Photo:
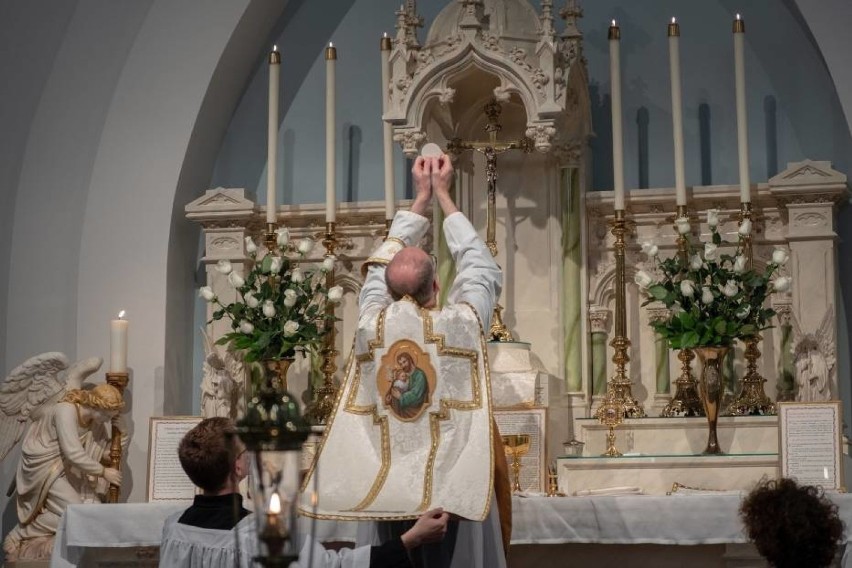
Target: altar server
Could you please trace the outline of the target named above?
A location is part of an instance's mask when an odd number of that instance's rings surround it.
[[[160,566],[167,568],[229,568],[254,566],[252,559],[256,554],[255,520],[243,506],[238,486],[248,471],[245,448],[234,434],[234,424],[230,419],[218,417],[204,420],[186,434],[179,445],[178,455],[185,473],[202,491],[187,510],[172,515],[165,521],[160,554]],[[412,527],[398,538],[390,540],[380,546],[335,551],[327,550],[308,535],[304,538],[299,562],[294,568],[407,568],[411,566],[408,553],[425,543],[440,541],[446,532],[448,515],[438,508],[423,514]]]

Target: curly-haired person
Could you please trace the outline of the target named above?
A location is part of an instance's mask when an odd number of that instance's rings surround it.
[[[762,556],[775,568],[823,568],[831,565],[836,555],[838,544],[844,533],[844,524],[838,516],[838,508],[824,494],[822,488],[811,486],[800,486],[791,478],[763,481],[746,496],[739,510],[748,536]]]

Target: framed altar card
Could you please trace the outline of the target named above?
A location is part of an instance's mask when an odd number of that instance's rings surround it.
[[[177,416],[173,417],[150,417],[147,483],[147,501],[154,502],[192,501],[197,491],[194,485],[182,469],[178,456],[178,446],[184,435],[201,421],[203,417],[193,416]]]
[[[513,452],[517,452],[520,465],[520,486],[522,491],[541,493],[545,491],[546,485],[546,408],[537,408],[494,410],[493,415],[503,442],[509,467],[510,483],[514,484],[514,474],[512,466],[514,456]]]
[[[779,451],[781,476],[795,478],[799,484],[821,486],[827,490],[845,491],[842,455],[842,410],[840,401],[802,403],[790,402],[778,403],[779,429]]]

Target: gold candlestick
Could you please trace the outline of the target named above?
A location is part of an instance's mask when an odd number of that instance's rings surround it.
[[[612,232],[615,237],[614,251],[616,260],[615,277],[615,314],[614,337],[610,344],[614,349],[614,354],[612,360],[615,365],[615,372],[608,384],[622,406],[625,417],[634,418],[645,417],[645,412],[642,406],[632,395],[632,382],[627,373],[627,364],[630,359],[628,354],[631,343],[626,335],[626,297],[625,274],[625,253],[626,245],[625,236],[629,229],[624,210],[616,210],[614,219],[612,223]],[[603,408],[603,404],[597,411],[596,416],[600,419],[599,415]]]
[[[271,253],[277,250],[277,233],[276,235],[277,223],[267,223],[264,241],[268,252]]]
[[[337,395],[338,389],[334,375],[337,370],[336,359],[339,352],[335,349],[336,341],[336,331],[334,319],[335,313],[335,305],[331,302],[326,302],[326,320],[327,330],[324,338],[323,359],[322,371],[324,376],[323,383],[315,392],[314,399],[306,410],[305,415],[309,422],[316,424],[325,424],[331,415]],[[326,228],[322,243],[326,250],[325,258],[334,258],[336,250],[340,244],[336,232],[336,222],[326,222]],[[334,285],[335,269],[333,268],[326,273],[326,288],[330,290]]]
[[[742,379],[740,393],[727,409],[729,415],[737,416],[752,415],[776,415],[776,406],[765,393],[763,384],[767,381],[760,374],[758,370],[758,360],[761,355],[758,345],[762,337],[758,334],[744,341],[746,348],[744,353],[747,367],[745,375]],[[741,237],[743,241],[743,253],[747,258],[748,270],[752,270],[754,265],[753,258],[753,248],[752,231]],[[753,212],[751,202],[742,202],[739,223],[740,227],[746,220],[753,223],[755,216]]]
[[[561,492],[558,487],[558,472],[556,463],[554,462],[548,466],[547,477],[548,484],[546,494],[547,497],[564,497],[565,493]]]
[[[661,413],[662,417],[689,416],[700,416],[704,414],[702,406],[697,390],[697,383],[691,368],[691,362],[696,358],[691,349],[680,349],[677,357],[681,363],[681,374],[675,382],[676,388],[675,394],[671,401],[665,406]],[[686,236],[681,234],[677,229],[677,218],[688,218],[688,212],[686,206],[678,204],[674,227],[677,234],[678,253],[682,266],[686,266],[689,262],[688,253],[688,242]]]
[[[118,427],[117,419],[112,421],[111,428],[111,438],[109,454],[110,467],[120,471],[123,451],[121,442],[122,434]],[[124,391],[129,381],[129,374],[126,372],[106,372],[106,383],[118,389],[123,398]],[[107,503],[117,503],[120,495],[120,487],[111,483],[107,495]]]

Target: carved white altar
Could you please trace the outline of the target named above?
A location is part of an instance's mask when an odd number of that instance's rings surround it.
[[[587,136],[592,132],[578,8],[570,1],[557,19],[552,1],[542,0],[540,13],[524,0],[467,0],[449,3],[433,23],[422,45],[416,35],[423,22],[410,0],[397,13],[397,28],[390,57],[391,73],[384,119],[393,125],[395,139],[410,156],[429,140],[446,148],[459,141],[488,141],[495,124],[483,110],[488,103],[500,104],[498,144],[528,138],[532,153],[502,148],[497,163],[494,239],[498,262],[504,268],[503,319],[520,344],[491,345],[493,382],[496,406],[541,405],[548,407],[548,454],[552,458],[562,454],[562,442],[574,436],[585,442],[587,456],[599,454],[605,433],[590,419],[613,373],[611,339],[614,304],[614,250],[608,222],[613,212],[612,192],[589,192]],[[813,368],[811,358],[821,357],[828,385],[821,396],[838,397],[837,367],[829,353],[836,334],[836,208],[847,196],[846,176],[826,162],[803,160],[753,188],[755,261],[759,268],[778,246],[791,254],[784,273],[793,279],[792,292],[774,295],[772,303],[779,315],[775,327],[762,334],[760,372],[767,380],[765,391],[774,400],[795,400],[797,368]],[[670,401],[681,363],[655,336],[649,322],[665,314],[659,307],[644,307],[632,278],[637,270],[649,267],[638,243],[655,240],[664,257],[676,253],[673,187],[630,191],[626,211],[635,228],[627,239],[627,334],[631,342],[629,371],[634,395],[652,418]],[[239,271],[246,261],[244,237],[262,238],[264,211],[244,189],[216,188],[186,206],[187,217],[203,225],[207,284],[226,302],[235,292],[213,265],[225,258]],[[335,339],[341,369],[354,333],[362,262],[383,237],[384,219],[380,202],[340,204],[337,229],[344,243],[335,282],[345,290]],[[707,425],[700,419],[629,419],[617,432],[631,452],[692,454],[692,438]],[[487,216],[488,176],[483,152],[469,151],[456,154],[456,201],[484,237],[489,233]],[[720,210],[720,232],[732,241],[740,209],[738,185],[691,188],[688,207],[694,234],[707,233],[704,212],[712,207]],[[778,451],[773,418],[762,422],[747,417],[722,423],[723,450],[733,452],[740,448],[771,455]],[[323,205],[279,206],[278,214],[295,238],[320,235],[323,230]],[[442,289],[448,290],[453,271],[436,229],[421,246],[438,254]],[[728,395],[735,396],[743,369],[742,346],[738,346],[725,371]],[[291,390],[306,391],[308,365],[302,361],[291,373]],[[597,486],[625,484],[595,473]],[[213,338],[222,335],[224,323],[214,321],[209,330]],[[320,262],[322,253],[317,247],[307,262]],[[771,474],[771,456],[757,466]],[[570,475],[571,462],[564,462],[559,474]],[[726,465],[706,462],[711,473]]]

